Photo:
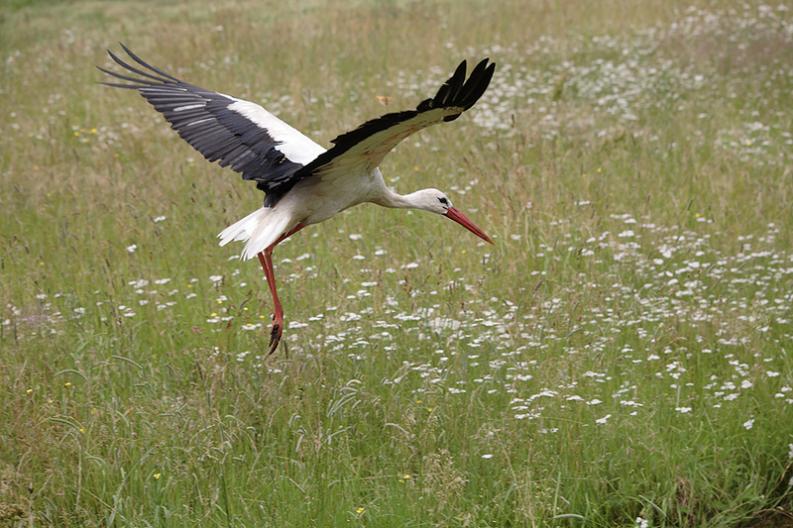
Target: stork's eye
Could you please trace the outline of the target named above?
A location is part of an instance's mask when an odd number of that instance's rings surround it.
[[[447,198],[443,197],[439,198],[438,197],[439,202],[444,205],[448,206],[449,204]]]

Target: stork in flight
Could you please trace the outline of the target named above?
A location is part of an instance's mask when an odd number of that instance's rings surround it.
[[[145,62],[121,43],[123,49],[135,64],[129,64],[108,49],[111,59],[127,71],[120,73],[100,67],[101,71],[124,82],[105,82],[109,86],[137,90],[171,125],[174,130],[208,160],[240,172],[244,180],[253,180],[265,196],[263,207],[228,227],[219,234],[221,247],[232,241],[246,241],[241,257],[246,260],[258,256],[273,298],[274,314],[269,347],[270,354],[275,351],[283,333],[283,310],[277,294],[271,254],[279,243],[309,225],[321,222],[354,205],[370,202],[386,207],[419,209],[447,217],[491,244],[491,239],[465,215],[453,206],[446,194],[434,188],[423,189],[403,196],[386,186],[378,164],[401,141],[410,135],[433,124],[455,120],[481,97],[491,80],[495,67],[487,58],[478,63],[466,80],[466,61],[462,62],[433,98],[424,100],[413,110],[385,114],[333,139],[331,148],[325,149],[257,104],[184,82]]]

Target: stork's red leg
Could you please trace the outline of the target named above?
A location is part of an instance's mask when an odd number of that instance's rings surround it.
[[[273,246],[268,247],[264,252],[259,253],[258,257],[262,266],[273,300],[274,310],[273,324],[271,332],[268,355],[273,353],[276,349],[280,341],[283,330],[283,309],[277,294],[272,259]]]
[[[263,251],[257,254],[262,267],[272,296],[274,308],[273,325],[271,331],[268,356],[276,350],[282,336],[284,323],[283,316],[283,309],[277,294],[274,272],[272,261],[272,254],[276,245],[300,230],[306,226],[303,224],[299,224],[291,230],[283,235],[275,242]]]

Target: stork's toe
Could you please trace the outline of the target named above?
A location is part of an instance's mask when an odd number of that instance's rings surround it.
[[[271,329],[271,333],[269,347],[268,355],[273,354],[276,350],[281,339],[283,331],[283,321],[276,321],[273,325]]]

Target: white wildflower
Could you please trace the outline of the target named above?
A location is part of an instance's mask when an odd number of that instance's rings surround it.
[[[611,414],[607,414],[601,418],[595,420],[595,423],[599,425],[603,425],[607,423],[608,420],[611,416]]]

